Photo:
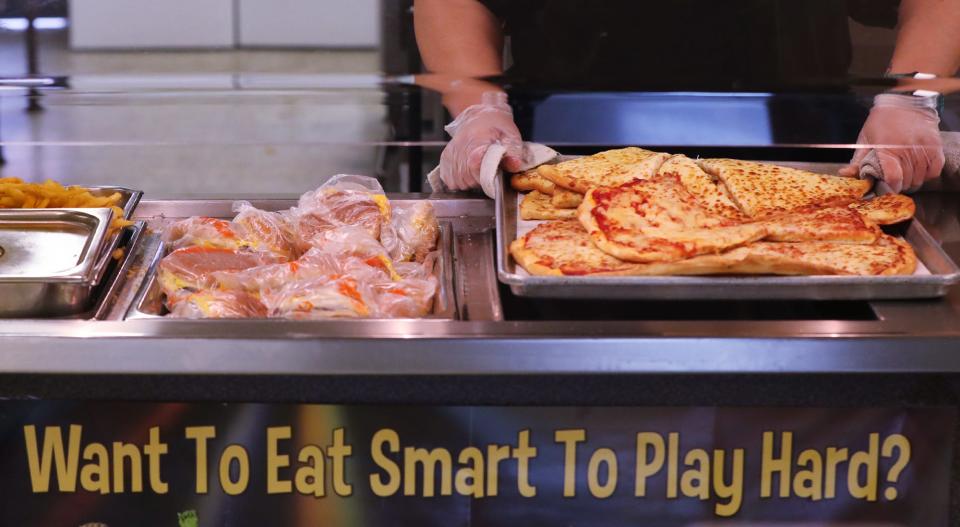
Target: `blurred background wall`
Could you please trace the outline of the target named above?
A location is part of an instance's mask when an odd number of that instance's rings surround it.
[[[379,42],[379,0],[71,0],[68,5],[72,28],[70,42],[74,49],[108,49],[274,47],[376,48]]]

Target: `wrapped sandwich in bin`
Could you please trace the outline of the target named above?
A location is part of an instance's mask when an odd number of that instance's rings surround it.
[[[237,216],[232,220],[193,217],[174,223],[164,232],[164,240],[173,251],[160,262],[158,278],[170,316],[193,318],[236,318],[265,317],[295,319],[421,317],[430,313],[439,284],[434,272],[439,225],[429,202],[390,204],[376,179],[359,176],[336,176],[319,188],[301,196],[296,207],[282,212],[262,211],[243,201],[234,205]]]

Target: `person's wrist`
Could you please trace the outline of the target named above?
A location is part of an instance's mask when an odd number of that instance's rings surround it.
[[[447,109],[452,117],[456,118],[463,114],[469,108],[481,104],[482,100],[482,93],[458,93],[443,96],[443,104]]]
[[[498,115],[512,123],[513,116],[511,107],[507,103],[507,94],[500,92],[487,92],[482,95],[481,102],[470,106],[460,112],[452,122],[446,125],[445,129],[449,135],[454,136],[460,128],[479,119],[483,114],[492,115]]]
[[[934,96],[923,94],[918,95],[913,93],[900,93],[892,92],[878,95],[874,97],[874,107],[892,107],[928,110],[936,113],[939,107],[938,96]]]
[[[484,103],[484,97],[486,93],[494,92],[505,93],[501,88],[489,83],[470,80],[468,81],[454,81],[451,85],[450,89],[443,94],[443,103],[453,117],[458,117],[466,108]]]
[[[924,81],[934,80],[938,78],[937,74],[915,71],[904,73],[899,73],[888,70],[884,76],[888,78],[899,79],[899,86],[886,94],[879,95],[875,100],[875,105],[878,98],[884,96],[898,96],[899,100],[898,106],[929,109],[934,111],[938,115],[942,113],[944,101],[942,94],[938,91],[931,89],[930,85],[925,85]],[[893,100],[889,97],[888,100]]]

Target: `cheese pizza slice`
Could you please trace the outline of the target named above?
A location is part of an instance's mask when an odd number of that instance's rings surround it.
[[[556,188],[555,184],[539,175],[536,169],[533,169],[512,175],[510,181],[512,188],[520,192],[526,192],[536,190],[544,194],[553,195]]]
[[[599,249],[622,260],[644,263],[676,261],[704,254],[716,253],[763,238],[768,232],[762,223],[743,223],[714,214],[699,204],[698,200],[681,184],[679,175],[666,174],[645,180],[638,180],[615,187],[599,187],[589,191],[578,209],[578,218]]]
[[[727,253],[694,257],[676,262],[643,264],[622,261],[598,249],[580,224],[574,220],[544,222],[511,243],[509,249],[516,262],[532,275],[547,276],[604,276],[737,274],[739,265],[743,265],[748,255]]]
[[[549,195],[534,190],[523,197],[520,206],[520,215],[522,220],[541,220],[572,219],[576,217],[576,209],[561,209],[554,206]]]
[[[878,226],[853,209],[846,207],[810,207],[761,221],[768,233],[763,240],[768,241],[793,242],[808,241],[829,241],[850,243],[867,244],[875,242],[882,233]]]
[[[903,240],[887,235],[881,235],[876,242],[869,244],[855,244],[826,241],[813,241],[793,243],[757,242],[731,251],[732,255],[743,259],[739,267],[741,272],[755,274],[777,274],[868,275],[909,275],[916,270],[917,258],[911,246]]]
[[[634,147],[612,150],[551,165],[541,165],[537,170],[540,175],[561,187],[583,194],[592,188],[602,186],[615,186],[638,179],[646,179],[654,176],[670,154],[654,152]]]
[[[699,161],[700,166],[723,183],[738,208],[751,218],[762,218],[810,206],[845,205],[861,199],[870,189],[870,183],[864,180],[819,174],[796,169],[761,163],[726,159],[707,159]]]
[[[571,220],[545,222],[510,244],[510,253],[529,274],[548,276],[704,275],[751,275],[880,275],[911,274],[916,270],[917,260],[911,247],[900,239],[884,235],[872,244],[851,244],[831,242],[802,242],[796,243],[756,242],[721,253],[699,256],[675,262],[642,264],[622,261],[599,250],[579,223]]]
[[[856,211],[868,220],[879,225],[890,225],[911,219],[914,215],[916,209],[914,201],[910,197],[900,194],[888,194],[868,200],[855,202],[848,207]]]
[[[762,221],[768,232],[764,239],[772,241],[842,241],[852,243],[873,243],[880,234],[879,228],[850,209],[833,207],[823,208],[812,206]],[[743,221],[748,220],[728,195],[726,187],[702,170],[694,160],[682,155],[675,155],[666,161],[659,170],[659,174],[677,174],[686,190],[690,192],[701,206],[716,215],[734,220]]]
[[[683,155],[673,155],[659,168],[658,175],[673,174],[678,175],[682,184],[697,200],[702,207],[714,214],[727,218],[738,220],[744,219],[744,215],[729,196],[725,187],[708,174],[693,160]]]
[[[551,201],[554,207],[561,209],[576,209],[582,201],[583,197],[582,194],[558,187],[553,194]]]
[[[522,237],[513,241],[510,246],[510,252],[516,262],[533,275],[561,276],[596,275],[632,275],[640,265],[619,260],[597,249],[591,241],[589,235],[575,219],[542,223]]]

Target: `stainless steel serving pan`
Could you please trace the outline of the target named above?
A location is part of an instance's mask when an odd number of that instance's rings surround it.
[[[90,186],[85,188],[93,195],[99,197],[109,196],[115,193],[120,194],[121,200],[118,205],[123,211],[123,219],[130,220],[143,194],[142,191],[122,187],[110,186]],[[96,283],[100,283],[111,263],[114,251],[120,246],[122,235],[122,230],[118,230],[111,235],[107,243],[103,244],[95,265],[96,273]]]
[[[507,178],[501,178],[496,195],[497,265],[499,280],[508,285],[516,296],[551,298],[666,300],[868,300],[944,297],[951,285],[960,281],[960,270],[916,218],[910,221],[903,236],[914,248],[918,258],[930,273],[898,276],[717,276],[553,277],[528,275],[515,263],[508,250],[510,243],[517,238],[518,230],[517,192],[511,188]]]
[[[435,265],[435,272],[438,278],[439,286],[434,301],[434,310],[425,318],[438,319],[457,319],[457,311],[454,293],[454,270],[455,248],[452,225],[448,222],[441,221],[438,248],[440,255]],[[164,317],[168,312],[163,304],[162,293],[157,278],[158,263],[168,252],[166,245],[161,242],[153,255],[146,277],[125,318],[129,320],[136,319],[155,319]]]
[[[107,208],[86,208],[82,209],[0,209],[0,317],[57,316],[81,313],[88,309],[94,289],[102,273],[97,269],[99,253],[106,240],[108,227],[112,217],[112,210]]]
[[[113,307],[131,274],[133,262],[135,261],[134,252],[146,230],[146,221],[140,220],[120,232],[117,248],[123,248],[125,253],[122,259],[117,263],[115,271],[109,272],[101,277],[95,292],[98,296],[95,307],[90,314],[90,318],[94,320],[105,320]],[[108,270],[111,262],[112,257],[107,264]],[[129,235],[124,235],[124,230],[129,232]]]

